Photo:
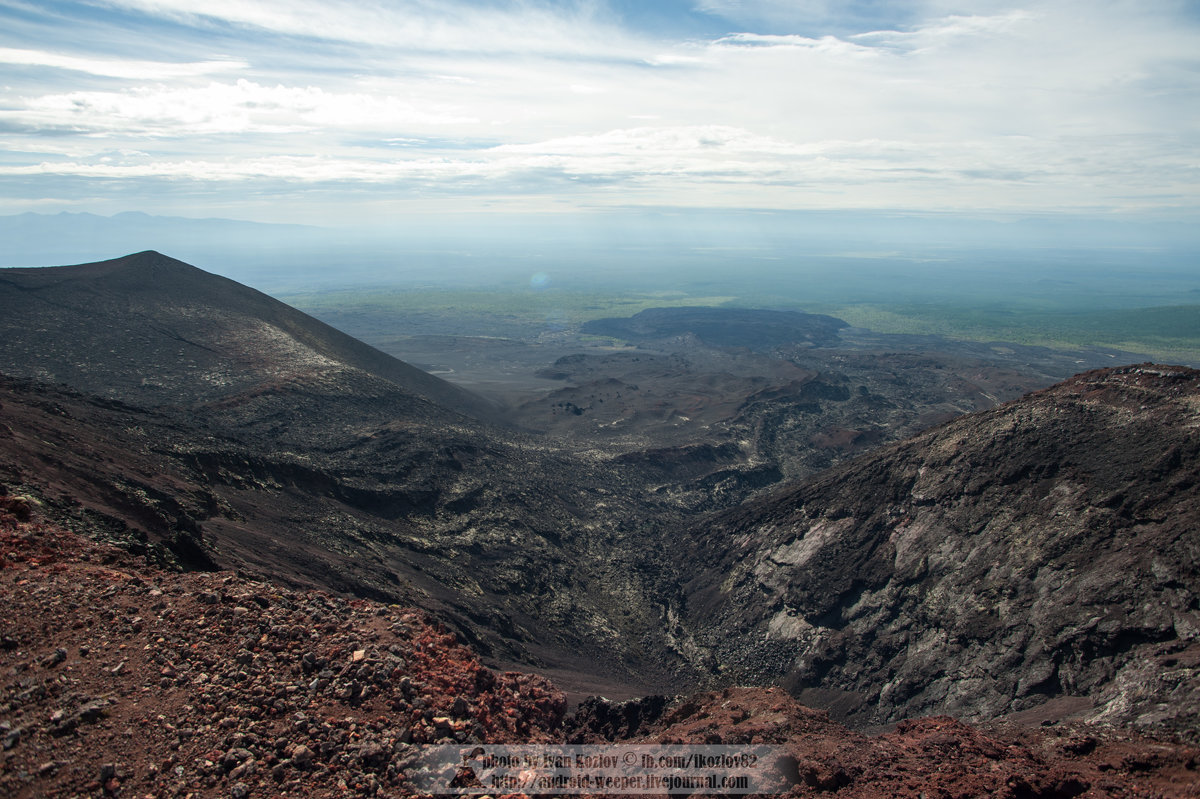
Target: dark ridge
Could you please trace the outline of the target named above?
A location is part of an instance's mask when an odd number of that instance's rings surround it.
[[[213,399],[227,393],[211,385],[211,372],[236,367],[241,352],[234,339],[263,331],[252,329],[266,325],[313,354],[362,371],[449,410],[493,422],[499,418],[495,404],[400,361],[258,291],[150,250],[112,260],[80,265],[0,270],[0,310],[9,329],[0,347],[0,370],[11,375],[64,383],[105,395],[115,387],[146,399],[181,404],[197,399]],[[173,389],[148,391],[145,386],[166,380],[178,372]],[[248,365],[267,370],[291,367],[286,363],[267,362]],[[234,385],[242,383],[243,374],[231,378]]]
[[[881,724],[936,711],[981,719],[1030,710],[1052,699],[1083,701],[1093,717],[1126,722],[1192,724],[1200,714],[1200,691],[1174,663],[1200,644],[1200,523],[1200,372],[1184,367],[1143,364],[1092,371],[988,411],[969,414],[728,511],[689,523],[684,546],[693,577],[686,588],[691,619],[729,680],[785,684],[802,699],[837,696],[841,715],[862,724]],[[1135,701],[1121,685],[1140,685]]]

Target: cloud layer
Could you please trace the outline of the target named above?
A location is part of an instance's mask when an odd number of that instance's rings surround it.
[[[155,208],[209,214],[234,206],[256,217],[361,220],[366,208],[473,208],[506,203],[534,210],[640,205],[752,208],[870,208],[968,212],[1131,211],[1191,214],[1200,206],[1200,25],[1187,4],[1039,0],[1024,7],[978,0],[913,3],[720,0],[667,4],[652,18],[601,0],[572,3],[402,2],[116,0],[33,4],[0,0],[0,212],[56,206],[100,211]]]

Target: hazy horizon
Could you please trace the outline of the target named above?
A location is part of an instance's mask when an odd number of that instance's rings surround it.
[[[1200,232],[1190,225],[1166,222],[1106,222],[1061,216],[969,218],[959,215],[832,211],[736,213],[722,210],[638,209],[595,216],[458,216],[453,219],[403,219],[388,228],[278,225],[214,218],[195,219],[128,212],[109,217],[87,213],[0,215],[0,234],[9,244],[0,254],[0,267],[47,266],[105,260],[149,248],[270,292],[361,286],[504,284],[540,275],[547,285],[611,286],[632,281],[642,286],[689,285],[711,281],[727,284],[771,279],[782,285],[822,273],[842,285],[864,280],[862,301],[871,301],[874,281],[910,283],[911,293],[969,293],[969,286],[994,278],[1005,295],[1017,288],[1002,273],[1010,269],[1013,277],[1110,280],[1119,272],[1135,282],[1166,275],[1185,289],[1200,288],[1193,265],[1200,250]],[[1119,307],[1137,303],[1139,292],[1123,286],[1116,301]],[[1080,298],[1094,301],[1098,292],[1089,288]],[[959,288],[944,284],[952,276]],[[928,274],[932,283],[914,278]]]

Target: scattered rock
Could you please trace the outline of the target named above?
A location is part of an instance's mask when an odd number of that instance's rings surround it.
[[[39,660],[40,665],[44,668],[52,668],[66,660],[68,653],[66,649],[59,647],[55,651]]]

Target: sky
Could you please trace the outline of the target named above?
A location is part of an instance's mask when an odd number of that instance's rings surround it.
[[[922,214],[1065,214],[1087,217],[1195,219],[1200,208],[1200,2],[1196,0],[569,0],[205,0],[94,0],[90,2],[0,0],[0,214],[71,211],[113,214],[126,211],[338,226],[380,224],[401,215],[629,213],[630,209],[690,209],[701,212],[882,210]]]

